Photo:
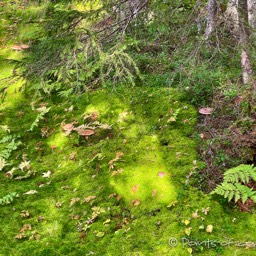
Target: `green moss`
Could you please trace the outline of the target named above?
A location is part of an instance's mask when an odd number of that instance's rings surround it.
[[[33,131],[28,131],[38,113],[31,108],[31,96],[18,88],[23,84],[19,81],[9,87],[5,100],[0,108],[1,114],[0,125],[8,125],[12,135],[20,135],[20,139],[23,143],[8,159],[9,165],[0,174],[0,197],[15,191],[20,195],[12,204],[1,206],[0,217],[0,255],[81,255],[91,253],[97,255],[188,255],[187,246],[181,243],[182,238],[188,238],[184,229],[191,227],[190,239],[203,241],[209,239],[220,240],[227,237],[240,242],[256,240],[255,232],[251,227],[255,226],[256,219],[254,215],[239,212],[235,209],[222,204],[201,192],[189,186],[188,174],[192,171],[196,171],[198,158],[196,150],[196,142],[192,137],[197,117],[197,111],[184,100],[184,96],[174,89],[145,86],[129,88],[118,87],[115,93],[107,89],[88,92],[82,95],[71,97],[67,102],[63,102],[56,96],[34,100],[34,108],[38,107],[43,103],[47,103],[51,110]],[[111,125],[111,129],[96,129],[96,133],[87,139],[81,139],[74,130],[68,137],[61,130],[61,123],[75,122],[77,126],[83,124],[93,125],[93,120],[83,118],[93,112],[97,113],[99,123]],[[200,255],[241,255],[255,255],[252,249],[219,246],[211,249],[194,246],[193,253]],[[25,156],[31,163],[31,169],[35,173],[26,179],[18,180],[7,178],[4,174],[13,167],[17,168]],[[1,49],[0,78],[10,76],[14,64],[2,62],[8,59],[18,59],[22,57],[21,53],[10,51]],[[31,224],[33,230],[27,230],[25,239],[16,238],[24,224]],[[177,247],[172,247],[167,243],[172,236],[178,240]],[[92,220],[95,207],[100,207],[105,210]],[[20,35],[24,40],[29,38],[30,29],[24,28],[25,35]],[[49,135],[43,137],[40,131],[48,127]],[[205,227],[211,224],[214,228],[212,233],[207,233]],[[25,195],[29,190],[37,190],[37,194]],[[202,211],[202,208],[211,208],[206,216]],[[42,175],[48,171],[52,172],[48,179]],[[200,217],[194,219],[191,215],[197,211]],[[21,216],[24,210],[29,211],[29,216]],[[172,122],[167,120],[175,116],[176,120]],[[37,233],[37,240],[30,236]],[[189,224],[185,225],[183,220],[189,220]],[[73,111],[66,111],[73,105]],[[203,223],[204,229],[198,230]],[[78,200],[73,205],[74,197]],[[86,231],[85,225],[90,225]]]

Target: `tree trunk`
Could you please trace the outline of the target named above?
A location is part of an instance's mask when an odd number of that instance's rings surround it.
[[[211,35],[215,28],[215,22],[217,10],[217,4],[216,0],[208,0],[208,5],[207,24],[205,32],[205,38],[208,39],[210,35]]]
[[[256,0],[229,0],[226,11],[226,19],[232,32],[241,48],[241,52],[240,56],[241,60],[242,78],[242,83],[247,84],[252,83],[253,79],[253,71],[248,51],[250,36],[250,30],[247,23],[249,23],[251,27],[256,26],[255,21],[256,17],[251,14],[255,14],[255,9]]]
[[[239,37],[239,21],[238,4],[238,0],[229,0],[225,14],[226,20],[226,21],[228,25],[232,31],[233,35],[234,35],[237,37]]]
[[[241,59],[242,75],[242,80],[243,84],[247,84],[251,82],[252,82],[253,69],[252,68],[249,56],[246,50],[242,49],[241,54]]]
[[[252,34],[255,35],[256,33],[256,5],[256,1],[254,0],[247,0],[248,19],[248,23],[252,31]]]

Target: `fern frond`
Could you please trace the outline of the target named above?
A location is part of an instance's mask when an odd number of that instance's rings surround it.
[[[236,202],[241,199],[244,204],[248,198],[251,198],[255,203],[256,201],[256,191],[249,187],[245,185],[244,184],[248,183],[252,178],[255,182],[256,180],[256,168],[251,165],[246,165],[242,164],[234,168],[232,168],[228,170],[224,173],[224,179],[223,183],[217,186],[210,194],[217,194],[222,196],[230,201],[233,199]]]

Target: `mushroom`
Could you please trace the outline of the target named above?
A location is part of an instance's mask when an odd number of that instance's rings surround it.
[[[199,111],[200,114],[207,115],[211,115],[213,110],[214,109],[207,107],[209,108],[201,108]]]
[[[21,51],[23,50],[21,46],[15,45],[11,47],[12,50]]]
[[[29,45],[23,44],[19,46],[23,49],[29,49],[31,47]]]
[[[74,129],[74,125],[72,123],[68,124],[64,124],[66,123],[62,124],[62,128],[65,132],[65,134],[69,135],[72,131]]]
[[[158,172],[158,176],[162,178],[165,176],[165,172]]]
[[[207,117],[212,114],[213,110],[212,108],[207,107],[205,108],[201,108],[199,111],[200,114],[205,115],[204,122],[204,124],[205,126],[208,119]]]
[[[78,131],[78,134],[81,136],[90,136],[96,133],[92,130],[88,129],[82,129]]]

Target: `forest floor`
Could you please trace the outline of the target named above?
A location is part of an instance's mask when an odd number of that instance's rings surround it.
[[[238,208],[214,198],[191,185],[195,175],[204,165],[197,150],[202,138],[196,128],[198,112],[177,89],[147,86],[136,86],[131,89],[125,85],[121,85],[114,90],[106,89],[92,90],[80,95],[75,95],[66,100],[54,95],[47,97],[33,97],[25,90],[19,90],[24,82],[14,80],[0,106],[0,155],[5,157],[7,163],[0,163],[0,201],[0,255],[52,255],[145,255],[187,255],[191,254],[206,255],[255,255],[256,234],[253,228],[256,224],[256,216],[248,212],[240,212]],[[17,41],[10,41],[0,49],[0,80],[11,75],[14,66],[13,61],[22,58],[27,52],[12,51],[11,47]]]

